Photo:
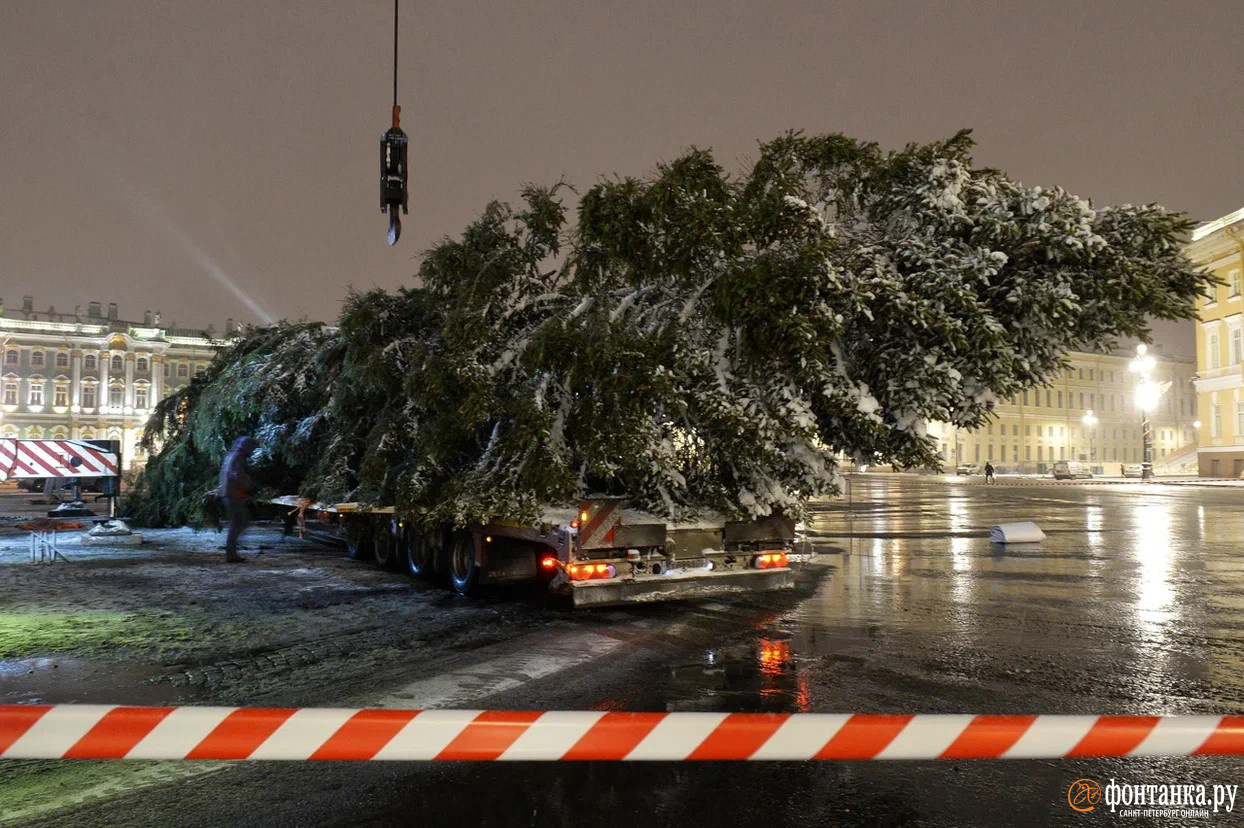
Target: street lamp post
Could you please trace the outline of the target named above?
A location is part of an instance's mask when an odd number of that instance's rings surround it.
[[[1082,418],[1082,422],[1089,432],[1090,438],[1090,455],[1089,460],[1090,468],[1094,467],[1095,457],[1095,426],[1098,422],[1098,418],[1094,417],[1093,410],[1089,409]]]
[[[1139,380],[1135,388],[1135,401],[1142,414],[1142,437],[1143,441],[1142,468],[1142,480],[1153,479],[1152,461],[1152,433],[1149,413],[1156,408],[1161,396],[1170,383],[1156,383],[1149,377],[1155,366],[1154,358],[1147,355],[1147,347],[1143,344],[1137,344],[1137,357],[1129,364],[1129,370],[1138,375]]]

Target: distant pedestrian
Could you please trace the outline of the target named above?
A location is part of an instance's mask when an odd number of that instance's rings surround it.
[[[226,456],[221,467],[218,494],[224,504],[228,521],[228,529],[225,548],[227,562],[242,562],[246,560],[237,553],[237,544],[240,536],[245,530],[249,522],[247,500],[252,491],[253,483],[248,459],[258,443],[250,436],[240,436],[235,442],[231,450]]]
[[[995,470],[991,463],[988,460],[984,468],[985,476],[985,480],[987,484],[991,484],[995,482],[994,475],[995,477]]]
[[[1121,476],[1126,476],[1126,469],[1124,464],[1120,464],[1120,472]]]

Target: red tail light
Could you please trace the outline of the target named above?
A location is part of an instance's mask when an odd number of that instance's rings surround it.
[[[570,528],[576,530],[580,528],[580,523],[577,519],[570,522]]]
[[[571,564],[567,569],[572,580],[582,581],[596,579],[607,579],[615,577],[616,571],[614,566],[602,563],[584,563],[582,564]]]
[[[545,557],[541,559],[541,567],[545,569],[554,569],[558,564],[557,559],[552,557]]]
[[[788,566],[788,559],[786,554],[782,552],[768,553],[761,554],[753,558],[752,562],[752,566],[759,569],[774,568],[784,568]]]

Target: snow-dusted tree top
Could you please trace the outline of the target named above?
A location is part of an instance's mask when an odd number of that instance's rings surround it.
[[[570,503],[587,493],[626,494],[635,505],[669,515],[714,509],[741,516],[800,511],[805,497],[837,490],[836,453],[925,467],[939,464],[924,424],[934,419],[972,428],[986,422],[995,401],[1053,378],[1068,350],[1110,349],[1118,336],[1147,338],[1146,318],[1188,319],[1206,280],[1182,254],[1180,241],[1192,223],[1155,205],[1101,208],[1056,188],[1025,187],[995,170],[973,169],[967,132],[946,141],[892,153],[836,134],[812,138],[792,132],[764,145],[749,174],[729,177],[706,150],[692,150],[645,179],[604,180],[582,195],[576,226],[568,225],[562,187],[525,187],[521,209],[494,202],[462,234],[430,249],[418,274],[423,287],[350,296],[338,326],[286,325],[258,331],[216,362],[205,382],[167,400],[147,435],[165,446],[150,466],[138,499],[150,520],[186,520],[194,508],[167,503],[211,489],[215,464],[237,434],[251,432],[260,440],[269,481],[323,500],[397,504],[410,514],[462,523],[494,515],[529,519],[541,503]]]

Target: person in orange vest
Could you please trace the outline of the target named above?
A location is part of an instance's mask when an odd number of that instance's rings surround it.
[[[237,553],[238,540],[249,524],[249,512],[247,502],[253,487],[249,458],[257,445],[256,441],[248,436],[240,436],[235,442],[222,464],[220,473],[218,495],[225,507],[228,525],[225,549],[227,562],[242,562],[246,560]]]

